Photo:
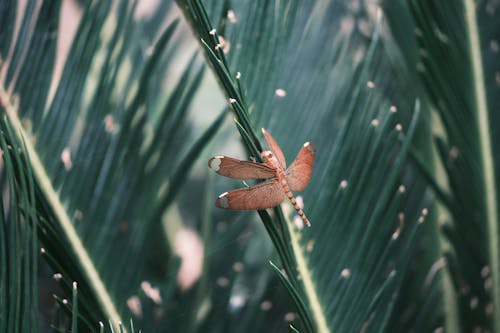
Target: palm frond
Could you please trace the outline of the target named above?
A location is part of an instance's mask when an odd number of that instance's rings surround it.
[[[448,212],[450,221],[444,225],[443,230],[452,247],[447,253],[448,265],[456,293],[447,298],[447,309],[457,309],[454,316],[448,316],[448,325],[466,331],[479,328],[496,331],[500,329],[498,310],[500,306],[499,292],[500,284],[498,261],[499,252],[498,227],[498,207],[500,202],[498,196],[498,151],[493,143],[497,141],[494,133],[498,131],[498,122],[493,111],[498,103],[498,94],[493,93],[496,85],[491,74],[498,65],[498,57],[494,57],[489,47],[490,35],[498,34],[498,13],[487,3],[476,4],[471,1],[457,1],[446,3],[437,3],[425,1],[412,1],[407,5],[398,4],[399,10],[391,11],[392,3],[387,6],[391,25],[406,58],[408,67],[416,69],[415,81],[420,83],[422,97],[429,100],[437,120],[427,124],[433,132],[438,158],[434,165],[419,164],[430,176],[433,188]],[[397,33],[403,29],[415,32],[415,38],[405,41]],[[400,21],[402,17],[411,18],[405,22]],[[444,177],[439,175],[444,168]],[[414,43],[411,47],[403,46]]]
[[[220,126],[222,117],[213,124],[195,145],[190,148],[190,131],[186,118],[191,102],[203,76],[203,68],[195,54],[165,101],[158,92],[163,84],[163,77],[155,74],[156,69],[170,70],[165,53],[173,54],[182,40],[176,34],[178,21],[174,20],[159,34],[161,21],[154,27],[157,33],[150,45],[143,45],[140,38],[146,26],[134,23],[134,6],[127,3],[91,2],[85,7],[60,79],[52,98],[48,92],[53,80],[56,39],[53,31],[58,23],[60,2],[45,1],[39,8],[27,8],[21,31],[27,38],[17,37],[11,51],[23,57],[7,58],[2,95],[8,123],[15,128],[10,139],[25,143],[34,182],[44,256],[60,276],[59,283],[68,296],[73,294],[73,280],[78,283],[78,307],[81,329],[94,330],[99,321],[109,321],[116,330],[126,308],[126,300],[137,289],[146,269],[145,258],[151,250],[147,240],[161,228],[161,215],[179,189],[179,185],[187,174],[194,159]],[[12,22],[5,31],[13,36],[15,30]],[[15,93],[18,97],[18,105],[12,97]],[[7,57],[8,49],[2,55]],[[176,279],[169,279],[171,285]]]
[[[59,63],[62,1],[27,2],[25,6],[6,0],[0,2],[0,103],[4,116],[0,122],[1,173],[3,197],[0,214],[0,330],[31,331],[37,327],[37,270],[54,278],[62,291],[53,297],[56,304],[51,324],[55,331],[134,331],[136,326],[146,331],[262,332],[289,331],[313,332],[471,330],[499,330],[498,212],[498,146],[498,117],[493,111],[498,104],[497,41],[498,12],[490,2],[478,3],[475,11],[472,1],[438,3],[422,0],[382,2],[390,31],[386,27],[381,10],[368,1],[208,1],[190,0],[164,1],[142,14],[144,3],[133,1],[81,1],[76,31],[67,56]],[[300,197],[313,227],[305,228],[287,202],[272,210],[253,213],[218,211],[212,204],[218,190],[228,191],[228,181],[208,173],[206,159],[242,143],[247,157],[259,159],[263,148],[259,127],[265,127],[277,139],[289,161],[304,141],[312,141],[318,149],[312,180]],[[203,96],[225,95],[227,106],[216,105],[211,116]],[[228,112],[234,116],[234,127],[219,131]],[[218,143],[205,150],[214,135]],[[184,279],[187,267],[197,270]],[[43,262],[48,262],[53,270],[48,274]],[[215,77],[218,89],[209,85]]]
[[[336,108],[346,112],[342,131],[334,136],[314,134],[311,139],[319,147],[316,175],[305,194],[315,198],[309,208],[313,227],[309,230],[298,231],[289,213],[285,215],[278,209],[274,220],[265,212],[259,212],[281,259],[285,274],[280,274],[297,306],[305,331],[330,331],[380,330],[387,326],[394,303],[392,296],[400,287],[411,256],[420,213],[419,205],[402,210],[406,188],[400,181],[405,159],[418,119],[418,107],[413,119],[400,124],[396,113],[390,111],[388,102],[381,93],[370,91],[384,74],[373,74],[373,66],[381,62],[377,46],[378,31],[374,36],[370,49],[363,52],[364,63],[353,78],[355,83],[343,92],[332,91],[332,95],[307,95],[303,90],[305,77],[299,70],[310,65],[317,71],[321,68],[327,73],[311,84],[311,91],[319,91],[335,80],[332,61],[356,67],[349,58],[335,57],[330,62],[319,53],[315,63],[308,62],[287,73],[276,74],[285,85],[281,86],[272,80],[282,64],[278,62],[262,69],[251,53],[259,50],[258,55],[270,59],[280,58],[280,54],[290,53],[297,46],[293,41],[300,40],[312,48],[322,45],[342,45],[342,40],[328,41],[319,36],[309,41],[304,36],[311,31],[303,31],[305,13],[317,13],[319,7],[287,3],[282,6],[262,6],[262,25],[253,25],[251,32],[237,23],[232,28],[224,27],[227,33],[233,29],[233,35],[224,36],[233,44],[240,38],[245,41],[236,52],[250,56],[237,58],[251,71],[252,80],[248,80],[250,88],[246,89],[246,72],[237,75],[222,52],[217,33],[200,3],[193,1],[178,1],[193,28],[200,38],[207,57],[213,67],[236,115],[238,128],[248,151],[258,157],[261,144],[255,141],[256,125],[269,123],[272,131],[283,138],[293,128],[294,136],[288,136],[288,141],[280,140],[287,151],[300,134],[304,134],[316,127],[332,130],[333,118],[342,119],[343,112],[334,113]],[[307,28],[330,31],[332,22],[319,19],[319,25]],[[260,39],[251,40],[245,33],[255,36],[262,36],[264,41],[271,40],[274,47],[267,48],[259,44]],[[306,113],[299,103],[324,106],[323,113],[312,108]],[[244,12],[257,11],[259,3],[238,7]],[[277,88],[284,88],[287,97],[282,101],[274,95]],[[273,89],[267,84],[253,87],[251,82],[270,82],[275,85]],[[401,137],[401,147],[397,149],[401,128],[408,128],[407,133]],[[403,232],[399,234],[397,219],[405,220]],[[267,32],[277,33],[279,37],[275,41]],[[227,58],[237,57],[230,50]],[[327,12],[333,11],[333,5],[323,10]],[[412,114],[411,110],[403,110],[403,114]],[[328,262],[333,255],[336,259],[334,263]],[[286,110],[288,102],[295,107]]]
[[[34,183],[26,154],[22,153],[23,149],[22,142],[11,140],[13,130],[8,124],[4,116],[0,121],[0,147],[3,157],[1,184],[5,187],[6,193],[2,196],[3,200],[0,206],[0,250],[1,264],[0,277],[2,289],[9,285],[8,292],[2,292],[0,296],[0,315],[1,319],[0,327],[1,331],[31,331],[36,329],[38,317],[36,309],[38,292],[36,284],[38,261],[36,200]],[[2,103],[0,103],[2,112],[6,112]]]

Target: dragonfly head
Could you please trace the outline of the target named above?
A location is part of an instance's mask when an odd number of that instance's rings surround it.
[[[274,166],[278,166],[279,164],[277,159],[273,153],[271,151],[267,150],[261,153],[261,157],[264,163],[270,163]]]

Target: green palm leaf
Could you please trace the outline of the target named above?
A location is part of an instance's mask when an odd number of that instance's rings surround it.
[[[403,272],[409,261],[419,211],[415,205],[406,208],[409,221],[400,238],[397,223],[406,186],[401,185],[400,175],[404,161],[418,118],[418,111],[411,121],[399,125],[397,115],[390,109],[382,93],[371,92],[373,83],[365,84],[372,79],[377,83],[379,76],[372,74],[373,63],[380,61],[376,33],[370,49],[364,51],[365,61],[352,86],[352,90],[312,96],[302,92],[304,84],[293,84],[304,78],[299,71],[282,72],[273,76],[286,64],[276,63],[271,69],[252,65],[251,82],[266,82],[261,85],[249,88],[246,97],[241,88],[248,73],[241,71],[241,77],[231,70],[208,17],[200,3],[187,1],[180,4],[199,37],[206,54],[237,117],[237,126],[250,154],[258,157],[261,145],[256,135],[255,123],[277,124],[270,129],[279,138],[293,131],[288,141],[282,140],[285,153],[296,139],[316,127],[325,130],[335,130],[335,123],[326,120],[344,116],[342,112],[334,113],[336,102],[348,117],[343,121],[344,129],[335,137],[324,133],[311,137],[318,148],[318,173],[304,196],[316,194],[310,207],[311,230],[297,231],[289,216],[285,216],[280,210],[275,211],[278,218],[273,220],[266,212],[259,212],[278,252],[286,275],[280,275],[296,303],[306,331],[353,331],[365,329],[382,330],[386,327],[394,303],[392,298],[402,284]],[[301,40],[305,51],[319,45],[321,36],[301,29],[305,23],[297,13],[315,13],[320,8],[290,3],[272,7],[255,3],[240,7],[241,12],[254,11],[264,7],[262,25],[253,25],[250,35],[260,36],[270,25],[279,37],[272,41],[274,47],[268,49],[260,45],[260,40],[241,45],[239,52],[250,55],[253,63],[259,63],[261,53],[252,56],[252,51],[261,47],[267,51],[266,59],[280,59],[280,54],[290,54],[297,45],[289,41]],[[316,62],[327,73],[310,85],[313,92],[324,88],[335,79],[328,65],[329,53],[317,54]],[[333,22],[320,20],[320,25],[311,28],[314,32],[328,29]],[[285,88],[287,95],[283,102],[273,94],[277,88]],[[311,103],[325,108],[299,108],[300,103]],[[355,67],[350,60],[338,57],[336,61]],[[336,43],[342,46],[342,41],[322,40],[323,44]],[[401,128],[409,128],[406,135],[400,134]],[[397,150],[399,134],[403,145]],[[286,87],[274,82],[278,77]],[[327,259],[333,256],[338,259],[331,263]],[[314,37],[308,40],[304,37],[309,33]],[[235,37],[224,36],[234,43]],[[295,106],[288,110],[286,103]],[[309,64],[315,71],[319,68]],[[389,269],[392,261],[394,270]]]
[[[55,297],[59,311],[51,320],[54,330],[96,331],[102,321],[113,330],[195,332],[298,331],[302,332],[401,331],[466,330],[498,328],[498,255],[497,226],[498,148],[494,145],[497,126],[494,66],[499,62],[479,45],[496,45],[485,37],[498,30],[493,4],[479,5],[476,19],[470,1],[436,4],[425,1],[384,3],[389,30],[379,10],[366,2],[224,1],[177,0],[177,6],[166,0],[141,17],[141,2],[107,1],[84,2],[75,36],[59,77],[58,47],[61,1],[46,1],[21,7],[9,0],[0,1],[1,111],[0,145],[3,152],[2,183],[5,195],[0,216],[0,326],[7,331],[32,331],[39,320],[35,311],[37,290],[36,276],[38,247],[43,247],[42,258],[49,263],[62,290]],[[252,213],[219,211],[212,204],[217,194],[243,185],[210,174],[205,160],[242,143],[247,157],[259,158],[264,146],[259,128],[264,127],[279,141],[289,164],[304,141],[312,141],[318,149],[313,177],[302,196],[312,228],[303,228],[289,203],[259,213],[261,224]],[[187,286],[183,280],[184,269],[194,257],[201,272]],[[198,98],[223,94],[228,106],[215,105],[216,110],[228,108],[220,115],[207,109],[214,105]],[[234,117],[234,125],[219,131],[227,113]],[[439,238],[441,217],[453,221],[442,227],[447,239]],[[217,132],[216,144],[202,152]],[[207,85],[215,77],[219,87]],[[213,76],[205,76],[205,63]]]
[[[479,328],[496,331],[500,329],[498,310],[500,306],[499,291],[498,242],[498,184],[498,151],[497,147],[498,118],[493,110],[498,109],[498,86],[492,74],[498,65],[498,57],[494,55],[490,47],[494,41],[490,36],[498,35],[498,12],[488,3],[476,4],[471,1],[456,1],[439,4],[426,1],[413,1],[408,4],[398,4],[395,11],[392,3],[387,6],[390,20],[393,30],[407,60],[407,67],[416,69],[414,80],[422,86],[422,97],[430,100],[434,122],[428,123],[436,143],[438,160],[433,167],[420,163],[425,172],[430,175],[432,185],[442,204],[446,207],[450,221],[442,228],[452,248],[446,252],[455,290],[447,296],[446,308],[450,315],[446,324],[452,329],[467,331]],[[403,41],[403,36],[398,34],[403,26],[408,31],[415,31],[415,39]],[[410,19],[403,23],[401,17]]]
[[[12,136],[12,129],[6,125],[4,117],[1,123],[0,145],[3,153],[3,163],[2,167],[5,171],[2,176],[2,184],[8,188],[0,209],[0,220],[1,224],[0,233],[0,251],[2,264],[0,274],[2,289],[9,285],[8,292],[1,292],[0,304],[2,308],[2,319],[0,325],[0,329],[5,332],[10,331],[30,331],[35,330],[38,317],[36,309],[38,292],[36,283],[38,250],[37,245],[37,219],[35,203],[35,189],[30,168],[25,154],[20,153],[22,147],[7,140],[6,131]]]
[[[140,38],[145,32],[146,24],[139,25],[133,22],[133,6],[108,2],[89,3],[83,10],[81,20],[54,95],[50,96],[56,41],[54,32],[61,3],[46,1],[37,10],[27,6],[21,32],[12,48],[14,57],[8,59],[9,49],[5,49],[3,57],[9,60],[1,93],[8,124],[17,130],[4,135],[13,143],[24,142],[30,159],[28,170],[33,174],[36,190],[42,243],[44,256],[58,274],[61,287],[71,296],[74,281],[78,281],[80,291],[78,313],[82,316],[81,329],[92,330],[97,328],[97,322],[110,320],[113,327],[122,321],[126,300],[139,286],[150,249],[148,240],[161,229],[161,215],[174,196],[194,159],[222,122],[220,116],[207,130],[200,143],[191,144],[186,117],[194,94],[202,79],[203,69],[196,57],[185,67],[171,93],[164,99],[160,93],[163,79],[153,71],[168,68],[164,53],[175,53],[173,45],[180,43],[174,35],[179,21],[174,21],[160,34],[159,20],[153,27],[157,30],[153,50],[149,55]],[[14,34],[14,22],[9,22],[4,31]],[[10,97],[19,94],[19,105]],[[4,248],[6,256],[16,248]],[[138,36],[127,40],[126,34]]]

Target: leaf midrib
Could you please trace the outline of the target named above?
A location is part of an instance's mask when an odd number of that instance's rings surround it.
[[[325,312],[322,306],[317,293],[318,289],[312,278],[310,266],[307,259],[304,255],[304,252],[300,245],[300,239],[301,233],[296,231],[293,227],[294,225],[291,221],[287,221],[286,225],[287,225],[293,251],[297,265],[297,271],[300,272],[301,277],[301,281],[304,287],[304,291],[308,300],[311,309],[311,313],[314,319],[317,331],[321,333],[329,333],[330,329],[328,327]]]
[[[489,258],[493,283],[492,295],[494,312],[493,325],[495,332],[500,332],[500,262],[498,233],[499,231],[498,224],[497,197],[495,183],[494,165],[491,141],[486,93],[486,89],[484,85],[484,75],[476,13],[476,7],[473,0],[465,0],[464,5],[469,47],[472,66],[472,72],[474,80],[474,99],[476,110],[481,163],[483,174],[482,180],[485,193],[485,211],[488,233],[488,242]]]

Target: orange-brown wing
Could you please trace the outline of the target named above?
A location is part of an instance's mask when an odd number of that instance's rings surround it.
[[[287,170],[286,172],[287,176],[287,182],[289,187],[291,191],[296,192],[302,191],[307,185],[311,177],[315,157],[316,149],[314,145],[310,142],[306,142],[301,149],[298,154],[296,158]]]
[[[235,190],[221,194],[216,201],[215,205],[220,208],[232,210],[261,210],[274,207],[281,203],[285,198],[285,194],[277,180],[271,180],[249,187]]]
[[[244,161],[224,156],[216,156],[211,158],[208,162],[209,167],[219,174],[228,177],[236,179],[266,179],[275,177],[275,171],[264,164],[260,163]]]
[[[262,132],[272,152],[273,152],[277,159],[283,169],[286,169],[286,161],[283,153],[279,145],[278,144],[270,134],[263,128],[262,127]]]

